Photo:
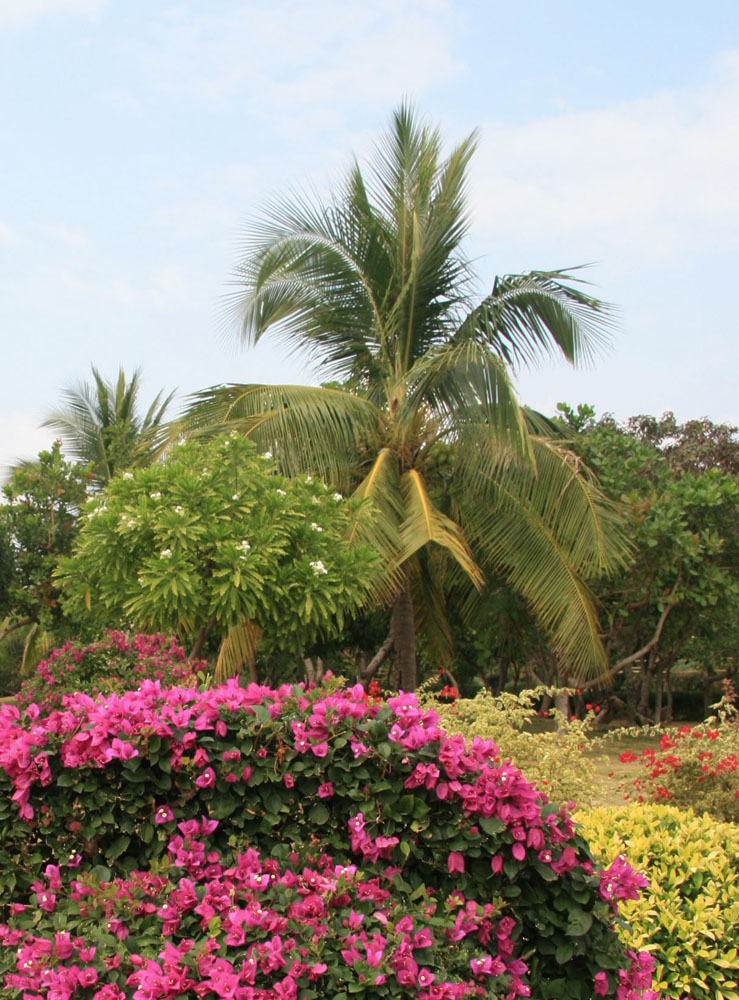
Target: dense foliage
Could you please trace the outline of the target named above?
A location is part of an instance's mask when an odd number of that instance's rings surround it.
[[[661,422],[649,417],[637,417],[620,426],[609,415],[596,421],[591,408],[579,407],[578,412],[562,407],[577,433],[572,445],[596,474],[606,495],[623,503],[634,553],[628,567],[596,584],[612,675],[624,672],[628,712],[635,721],[661,721],[664,702],[668,717],[671,709],[671,669],[680,657],[701,655],[708,677],[717,680],[736,669],[735,651],[739,633],[739,525],[736,514],[739,497],[735,430],[699,420],[679,427],[668,414]]]
[[[623,807],[597,810],[576,815],[583,834],[602,864],[609,864],[622,854],[649,878],[649,886],[637,899],[624,901],[620,909],[619,933],[627,947],[648,950],[656,960],[655,987],[671,998],[688,996],[694,1000],[739,1000],[739,881],[739,826],[719,823],[707,815],[700,817],[668,805],[636,804]]]
[[[186,660],[185,651],[173,636],[155,635],[135,635],[130,638],[121,632],[109,632],[105,639],[86,644],[71,640],[52,651],[48,658],[38,664],[33,677],[23,683],[16,702],[23,706],[35,703],[44,715],[62,707],[63,695],[75,692],[83,692],[93,695],[127,691],[135,688],[145,679],[160,681],[163,687],[188,686],[196,681],[194,671],[205,665]]]
[[[176,632],[182,637],[197,637],[200,647],[209,632],[223,636],[229,628],[249,621],[261,629],[263,645],[299,653],[320,635],[335,634],[367,595],[374,558],[367,546],[351,545],[350,533],[364,513],[360,506],[308,477],[290,481],[277,473],[270,455],[257,456],[252,443],[235,435],[203,444],[192,441],[176,446],[166,463],[125,473],[89,502],[72,556],[61,561],[57,577],[67,610],[96,623],[98,627],[133,625],[137,628]]]
[[[69,553],[78,530],[78,514],[86,499],[88,476],[85,467],[67,462],[62,456],[59,441],[50,450],[41,452],[37,462],[27,464],[15,470],[2,490],[3,501],[0,505],[0,617],[7,616],[11,625],[16,622],[41,622],[47,625],[58,623],[61,617],[58,588],[53,581],[52,575],[59,557]]]
[[[576,272],[536,271],[498,277],[480,301],[471,294],[475,276],[463,246],[470,222],[467,207],[468,166],[477,141],[472,134],[444,156],[441,135],[404,103],[395,112],[366,166],[356,161],[326,199],[294,193],[273,202],[249,231],[234,277],[233,303],[240,334],[249,346],[270,335],[311,354],[321,366],[322,378],[338,380],[322,387],[254,384],[213,386],[198,393],[187,419],[193,428],[232,426],[276,453],[282,472],[324,476],[341,491],[366,497],[376,509],[374,544],[380,550],[393,597],[389,628],[377,656],[394,658],[400,686],[407,691],[417,687],[416,634],[437,662],[448,663],[452,651],[446,601],[452,589],[472,594],[492,572],[504,576],[523,596],[558,654],[573,672],[593,675],[604,663],[596,616],[586,580],[617,562],[623,548],[613,512],[583,468],[551,436],[551,424],[520,407],[511,378],[511,367],[551,355],[576,363],[589,358],[610,333],[610,308],[590,295]],[[453,451],[453,477],[444,473]]]
[[[729,694],[718,704],[718,713],[696,727],[684,726],[667,731],[660,737],[659,748],[645,748],[639,756],[629,750],[621,754],[621,762],[640,761],[644,772],[633,780],[633,789],[627,795],[635,798],[667,803],[684,808],[691,807],[698,811],[706,811],[719,820],[739,822],[739,714],[736,708],[733,688],[727,683]]]
[[[382,705],[369,700],[361,687],[336,691],[227,685],[201,692],[144,681],[139,690],[95,699],[83,694],[65,696],[63,708],[42,716],[35,705],[0,708],[0,869],[7,921],[0,928],[0,960],[10,996],[107,1000],[173,998],[187,992],[248,1000],[293,1000],[403,997],[444,1000],[473,995],[588,1000],[594,995],[629,1000],[649,996],[650,956],[623,951],[611,924],[620,900],[635,896],[644,880],[620,859],[601,872],[565,810],[556,808],[485,740],[443,735],[434,712],[422,711],[413,695],[398,695]]]
[[[565,718],[554,709],[551,714],[558,727],[543,731],[534,729],[539,714],[537,706],[548,689],[539,688],[514,694],[507,691],[496,697],[484,689],[473,698],[448,699],[442,690],[439,696],[429,696],[423,688],[420,694],[424,705],[433,708],[446,732],[460,733],[468,740],[475,738],[491,739],[500,749],[502,755],[508,758],[545,792],[551,800],[559,802],[576,802],[581,808],[591,804],[595,789],[595,765],[598,757],[584,752],[591,734],[593,716],[589,714],[585,719]]]

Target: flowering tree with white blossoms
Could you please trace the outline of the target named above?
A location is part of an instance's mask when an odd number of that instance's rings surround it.
[[[270,454],[258,455],[250,441],[232,435],[204,444],[190,441],[175,447],[165,464],[122,474],[89,502],[82,515],[82,528],[72,555],[60,563],[57,577],[68,613],[91,620],[95,628],[127,626],[135,629],[174,631],[193,643],[191,656],[198,656],[211,633],[225,637],[229,630],[247,623],[261,634],[261,644],[267,648],[300,652],[318,639],[336,634],[367,597],[376,559],[366,546],[351,543],[359,523],[366,515],[362,504],[345,499],[308,475],[291,481],[277,473]]]

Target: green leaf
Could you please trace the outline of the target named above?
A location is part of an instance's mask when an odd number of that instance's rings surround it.
[[[308,814],[311,822],[319,826],[324,824],[328,821],[330,813],[328,809],[324,803],[318,802],[312,806]]]
[[[112,841],[105,851],[105,855],[109,860],[113,860],[119,857],[126,852],[131,842],[131,837],[127,835],[120,835]]]
[[[571,908],[568,914],[568,921],[565,930],[568,935],[572,936],[579,937],[587,933],[592,925],[593,919],[592,914],[579,908]]]

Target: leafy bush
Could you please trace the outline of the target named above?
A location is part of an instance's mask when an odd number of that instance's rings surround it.
[[[421,689],[421,700],[438,714],[444,730],[461,734],[467,739],[477,738],[490,739],[498,745],[502,756],[508,758],[545,792],[550,800],[560,802],[576,801],[582,807],[591,806],[595,790],[595,766],[598,758],[585,752],[592,726],[592,715],[580,720],[575,718],[567,719],[553,709],[551,714],[558,724],[556,731],[532,731],[538,716],[536,707],[543,695],[552,693],[550,689],[540,687],[515,694],[504,692],[497,696],[486,690],[481,691],[474,697],[449,702],[442,694],[434,696]]]
[[[727,682],[726,693],[717,707],[717,715],[694,727],[684,726],[667,732],[661,737],[658,750],[652,748],[644,749],[640,756],[628,750],[620,755],[621,762],[641,761],[647,776],[635,778],[633,784],[638,800],[665,801],[676,806],[710,812],[715,818],[728,822],[739,822],[739,714],[735,706],[733,688]]]
[[[203,444],[193,440],[174,448],[165,463],[124,473],[88,502],[71,556],[60,560],[56,577],[67,613],[100,628],[129,621],[136,629],[170,631],[204,641],[210,635],[224,637],[232,627],[248,622],[260,629],[262,647],[299,653],[321,638],[336,635],[367,597],[377,557],[367,545],[356,544],[370,507],[332,491],[309,476],[291,480],[279,475],[271,454],[257,455],[251,440],[235,434]]]
[[[739,968],[739,828],[666,805],[634,804],[577,814],[583,834],[602,864],[610,864],[621,854],[649,877],[649,887],[638,899],[625,901],[620,909],[620,932],[625,947],[648,950],[656,960],[655,987],[676,998],[687,994],[694,1000],[739,1000],[738,974]]]
[[[63,695],[73,692],[84,692],[93,695],[127,691],[139,685],[144,679],[159,680],[164,687],[195,684],[195,672],[202,664],[198,661],[187,662],[184,650],[175,637],[160,635],[136,635],[129,638],[121,631],[109,631],[106,639],[84,645],[71,641],[56,649],[36,667],[35,677],[23,683],[17,699],[20,705],[36,703],[45,714],[61,706]]]
[[[626,1000],[652,996],[650,956],[625,952],[611,925],[617,901],[636,895],[642,878],[621,862],[601,873],[565,809],[557,810],[514,767],[502,762],[492,742],[444,735],[433,712],[421,710],[414,695],[399,695],[380,706],[358,686],[347,690],[241,687],[234,681],[202,692],[144,681],[139,690],[96,699],[84,694],[67,695],[63,709],[42,717],[36,706],[0,708],[0,889],[6,902],[6,923],[0,926],[0,972],[11,997],[157,1000],[195,994],[250,1000],[293,1000],[414,997],[418,1000],[455,1000],[464,996],[588,1000],[594,994]]]

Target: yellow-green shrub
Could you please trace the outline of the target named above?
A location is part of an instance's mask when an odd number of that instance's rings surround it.
[[[538,732],[530,730],[536,722],[536,705],[544,694],[552,694],[552,689],[538,688],[515,694],[505,692],[497,696],[484,689],[471,699],[458,699],[452,703],[446,702],[421,688],[418,693],[423,704],[434,709],[441,719],[441,724],[448,733],[461,733],[468,741],[475,736],[491,740],[499,746],[504,757],[510,757],[529,779],[542,788],[553,802],[575,801],[581,808],[591,806],[595,790],[596,758],[583,752],[588,747],[591,718],[567,720],[558,713],[553,712],[559,727],[556,731]]]
[[[595,857],[605,865],[623,853],[632,866],[649,877],[650,885],[637,900],[623,900],[618,912],[625,922],[620,931],[625,946],[650,951],[656,960],[654,987],[673,999],[688,995],[693,1000],[739,1000],[739,827],[670,806],[643,803],[578,813],[576,817]]]

